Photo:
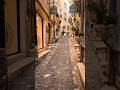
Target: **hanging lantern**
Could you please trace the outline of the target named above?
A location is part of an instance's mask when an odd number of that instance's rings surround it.
[[[50,13],[54,15],[57,15],[57,8],[54,4],[50,9]]]
[[[75,13],[77,10],[76,6],[74,5],[76,4],[72,4],[69,8],[69,13]]]

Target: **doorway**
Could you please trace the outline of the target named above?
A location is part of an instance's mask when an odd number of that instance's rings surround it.
[[[43,20],[41,16],[37,13],[36,14],[36,24],[37,34],[36,38],[37,36],[37,49],[42,49],[43,47]]]

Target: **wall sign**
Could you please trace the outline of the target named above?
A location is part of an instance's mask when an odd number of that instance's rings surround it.
[[[76,4],[72,4],[69,8],[69,13],[75,13],[77,10],[76,6],[74,5]]]

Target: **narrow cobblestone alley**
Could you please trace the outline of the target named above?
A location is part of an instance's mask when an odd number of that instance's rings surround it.
[[[63,37],[58,40],[58,41],[44,60],[40,60],[39,59],[40,63],[36,68],[36,75],[35,73],[36,79],[36,90],[82,90],[82,85],[80,81],[80,78],[78,72],[74,71],[74,66],[72,65],[76,65],[71,63],[70,46],[69,41],[69,37]],[[78,77],[77,78],[77,79],[74,78]]]
[[[120,0],[0,0],[0,90],[120,90]]]

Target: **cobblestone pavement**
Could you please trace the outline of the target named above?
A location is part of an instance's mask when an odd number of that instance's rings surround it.
[[[73,72],[74,84],[77,86],[77,90],[84,90],[84,86],[85,86],[83,81],[83,77],[85,77],[85,74],[83,70],[85,69],[80,66],[78,66],[78,63],[81,63],[77,61],[80,61],[80,58],[78,58],[77,50],[75,48],[74,44],[76,44],[76,42],[74,38],[71,38],[69,39],[69,43],[70,43],[70,54],[71,54],[71,62],[72,62],[72,65],[74,70],[73,71],[74,73]],[[79,69],[79,70],[78,70]],[[83,77],[82,76],[83,76]]]
[[[17,77],[18,78],[10,82],[9,87],[10,85],[9,90],[83,90],[81,81],[77,67],[76,63],[76,58],[75,51],[74,51],[72,43],[69,37],[61,37],[57,43],[52,46],[54,46],[50,51],[50,52],[46,57],[44,60],[40,60],[40,63],[36,66],[36,70],[34,65],[34,64],[28,66],[24,72]],[[34,82],[36,86],[34,88]],[[36,71],[36,74],[35,72]]]
[[[82,90],[82,85],[80,81],[80,77],[79,76],[77,72],[76,74],[77,68],[76,66],[74,67],[75,64],[72,64],[71,61],[70,50],[69,37],[63,37],[61,38],[60,38],[58,42],[57,42],[55,46],[50,52],[44,60],[39,60],[42,62],[36,67],[35,82],[36,80],[35,85],[36,85],[35,88],[37,90]]]

